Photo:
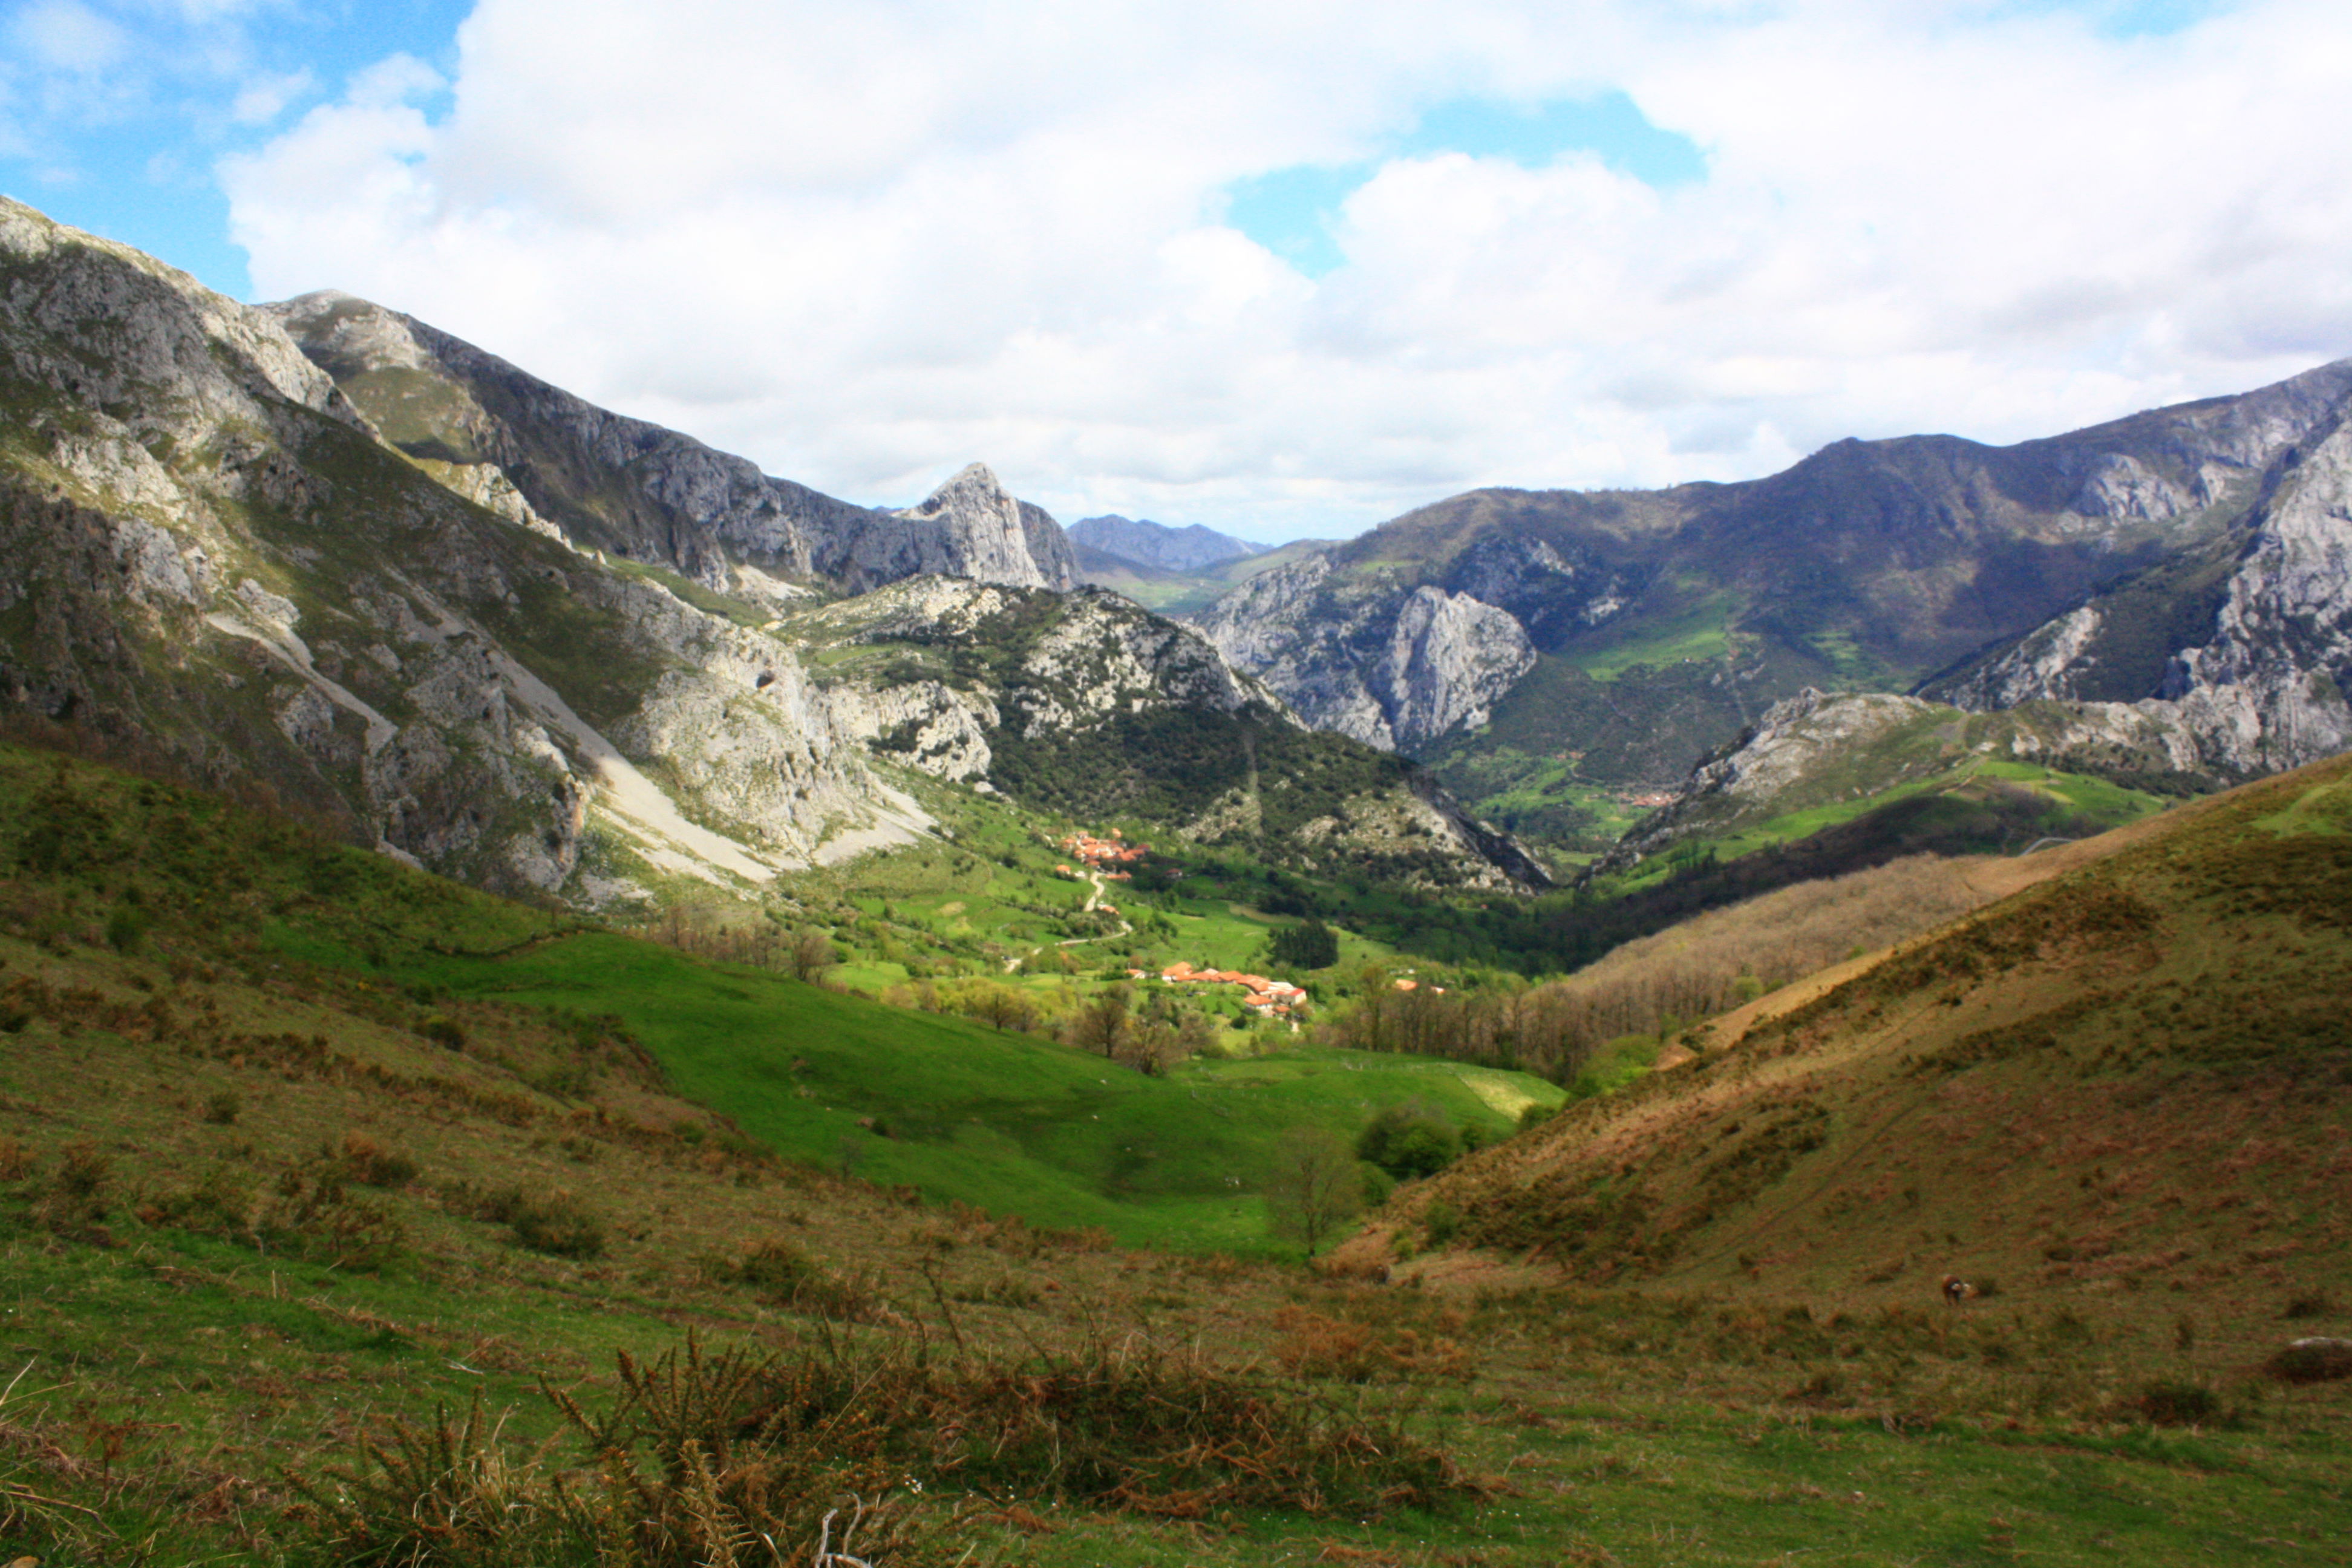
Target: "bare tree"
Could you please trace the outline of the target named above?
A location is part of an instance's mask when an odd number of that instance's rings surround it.
[[[791,969],[795,978],[811,983],[820,980],[825,972],[838,963],[839,958],[830,937],[824,931],[812,930],[796,932],[788,953]]]
[[[1361,1214],[1363,1204],[1363,1178],[1352,1148],[1345,1139],[1324,1128],[1297,1127],[1285,1131],[1276,1142],[1263,1192],[1270,1228],[1279,1237],[1302,1241],[1310,1258]]]
[[[1129,1014],[1132,994],[1131,987],[1120,984],[1102,992],[1073,1018],[1070,1026],[1072,1044],[1110,1058],[1115,1057],[1129,1033]]]

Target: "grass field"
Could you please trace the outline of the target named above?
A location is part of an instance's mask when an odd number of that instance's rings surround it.
[[[1858,1077],[1817,1150],[1798,1140],[1847,1040],[1952,1015],[1939,1042],[2002,1024],[1939,999],[1951,977],[1843,994],[1699,1068],[1645,1074],[1400,1195],[1371,1233],[1403,1239],[1397,1284],[1214,1249],[1243,1153],[1283,1124],[1349,1125],[1393,1094],[1429,1098],[1499,1128],[1540,1085],[1453,1064],[1306,1049],[1144,1077],[1053,1047],[561,923],[173,790],[0,752],[0,1546],[47,1567],[710,1562],[718,1549],[499,1546],[545,1508],[558,1470],[605,1496],[541,1385],[598,1416],[627,1406],[614,1357],[733,1346],[893,1376],[916,1402],[866,1469],[823,1468],[757,1506],[784,1563],[809,1558],[824,1510],[881,1498],[915,1529],[891,1565],[1362,1563],[1434,1568],[1613,1563],[2341,1563],[2352,1549],[2352,1380],[2282,1383],[2263,1365],[2285,1337],[2352,1331],[2341,1239],[2344,1118],[2336,1079],[2287,1070],[2305,1049],[2327,1056],[2326,1005],[2295,987],[2341,971],[2342,781],[2262,798],[2126,867],[2138,897],[2170,877],[2214,922],[2151,967],[2134,953],[2149,918],[2112,901],[1980,919],[1967,952],[2062,1006],[2061,975],[2133,984],[2129,1014],[2052,1023],[2087,1077],[2033,1076],[2031,1053],[1977,1048]],[[486,1435],[391,1476],[359,1444],[479,1400]],[[648,1510],[754,1507],[742,1490],[694,1493],[694,1464],[633,1447],[629,1483]],[[1944,1163],[1917,1201],[1900,1193],[1905,1147],[1875,1136],[1890,1090],[1912,1094]],[[1373,1451],[1436,1479],[1382,1496],[1322,1490],[1340,1456]],[[2000,1265],[1999,1293],[1949,1310],[1933,1287],[1950,1239]],[[1013,1411],[985,1486],[956,1431]],[[1784,1242],[1736,1240],[1767,1224],[1783,1175],[1807,1194]],[[1694,1226],[1685,1254],[1643,1251],[1643,1215]],[[1721,1093],[1724,1106],[1623,1138],[1607,1129]],[[2302,1033],[2230,1056],[2264,1017]],[[709,1440],[751,1453],[735,1405]],[[1626,1040],[1611,1054],[1629,1072],[1655,1042]],[[1181,1449],[1147,1440],[1172,1410]],[[1555,1178],[1570,1149],[1593,1180]],[[362,1542],[352,1498],[377,1499]],[[2018,918],[2056,944],[2017,946]]]
[[[452,994],[616,1016],[647,1047],[685,1098],[721,1112],[766,1146],[801,1161],[1050,1226],[1100,1227],[1125,1245],[1263,1252],[1272,1248],[1255,1187],[1264,1151],[1286,1126],[1323,1125],[1349,1137],[1380,1109],[1419,1097],[1492,1135],[1508,1131],[1524,1102],[1558,1103],[1562,1091],[1536,1079],[1447,1063],[1297,1047],[1276,1058],[1192,1062],[1157,1079],[1053,1044],[957,1018],[873,1005],[753,969],[719,970],[646,942],[581,935],[496,963],[446,958],[421,961],[406,973]]]

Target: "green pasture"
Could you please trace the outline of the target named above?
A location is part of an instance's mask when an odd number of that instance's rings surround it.
[[[1195,1062],[1155,1079],[1060,1046],[953,1017],[881,1006],[756,970],[703,963],[652,943],[584,933],[501,960],[443,957],[419,960],[413,975],[458,994],[618,1016],[663,1064],[678,1093],[729,1116],[753,1138],[788,1156],[1051,1226],[1099,1226],[1124,1244],[1179,1249],[1268,1250],[1255,1184],[1267,1146],[1286,1128],[1314,1124],[1350,1136],[1381,1108],[1421,1098],[1493,1135],[1510,1131],[1527,1102],[1559,1103],[1563,1091],[1533,1077],[1418,1058],[1377,1056],[1301,1046],[1275,1057]]]
[[[1716,595],[1701,600],[1680,612],[1660,617],[1620,640],[1614,637],[1605,646],[1586,651],[1566,650],[1559,657],[1597,680],[1612,681],[1633,666],[1662,667],[1687,661],[1720,659],[1731,649],[1727,626],[1738,605],[1728,595]]]

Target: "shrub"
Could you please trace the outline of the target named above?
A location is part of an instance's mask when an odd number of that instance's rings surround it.
[[[207,1123],[216,1125],[230,1125],[236,1122],[241,1110],[241,1098],[234,1091],[221,1090],[209,1095],[205,1100],[204,1119]]]
[[[604,1218],[576,1194],[564,1190],[530,1194],[515,1187],[491,1194],[482,1205],[483,1217],[509,1226],[513,1245],[552,1256],[580,1258],[601,1257],[606,1245]]]
[[[466,1044],[467,1037],[461,1026],[446,1015],[436,1013],[425,1016],[418,1024],[417,1032],[424,1037],[452,1050],[461,1050]]]
[[[1381,1111],[1357,1138],[1356,1153],[1401,1179],[1428,1176],[1444,1168],[1462,1153],[1461,1137],[1444,1110],[1428,1101],[1416,1100]]]
[[[838,1340],[772,1359],[737,1350],[708,1355],[690,1339],[684,1350],[643,1363],[623,1354],[605,1411],[542,1384],[563,1425],[557,1439],[529,1448],[504,1440],[478,1402],[463,1423],[395,1424],[387,1440],[362,1440],[357,1465],[320,1480],[291,1477],[310,1507],[310,1554],[320,1561],[478,1568],[519,1563],[667,1568],[751,1560],[755,1541],[778,1563],[931,1563],[943,1526],[920,1483],[927,1476],[995,1496],[1052,1496],[1166,1517],[1192,1518],[1223,1509],[1290,1509],[1359,1516],[1395,1508],[1431,1508],[1475,1491],[1443,1455],[1396,1427],[1286,1384],[1150,1347],[1094,1340],[1067,1355],[937,1367],[895,1345],[877,1348]],[[560,1464],[556,1444],[567,1436],[581,1449],[579,1469]]]
[[[350,1133],[343,1138],[340,1159],[351,1180],[368,1186],[389,1188],[404,1186],[415,1180],[420,1169],[415,1160],[404,1154],[386,1148],[364,1134]]]
[[[1475,1374],[1471,1353],[1449,1337],[1423,1335],[1417,1329],[1404,1328],[1386,1337],[1369,1325],[1325,1316],[1291,1305],[1276,1313],[1275,1326],[1286,1331],[1274,1346],[1275,1360],[1288,1375],[1361,1384],[1381,1378],[1465,1380]]]
[[[110,912],[104,929],[106,942],[117,951],[127,954],[136,950],[143,940],[150,924],[146,912],[130,904],[118,904]]]
[[[2220,1401],[2212,1390],[2201,1384],[2179,1382],[2159,1382],[2147,1386],[2136,1404],[2148,1421],[2160,1426],[2189,1425],[2209,1420],[2220,1410]]]
[[[1443,1201],[1433,1201],[1425,1207],[1423,1216],[1423,1227],[1428,1245],[1433,1247],[1442,1247],[1449,1244],[1459,1231],[1462,1218],[1459,1210],[1450,1204]]]

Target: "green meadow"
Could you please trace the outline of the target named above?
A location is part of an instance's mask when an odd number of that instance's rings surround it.
[[[1286,1128],[1314,1125],[1349,1137],[1382,1108],[1419,1098],[1492,1138],[1508,1134],[1527,1103],[1558,1104],[1564,1091],[1532,1076],[1448,1062],[1294,1045],[1271,1057],[1197,1060],[1154,1078],[1056,1044],[951,1016],[878,1005],[753,968],[712,965],[646,942],[584,933],[504,959],[422,958],[405,974],[452,994],[615,1016],[654,1053],[679,1094],[719,1112],[776,1152],[866,1180],[1057,1227],[1097,1227],[1126,1246],[1264,1252],[1272,1248],[1255,1189],[1265,1151]]]

